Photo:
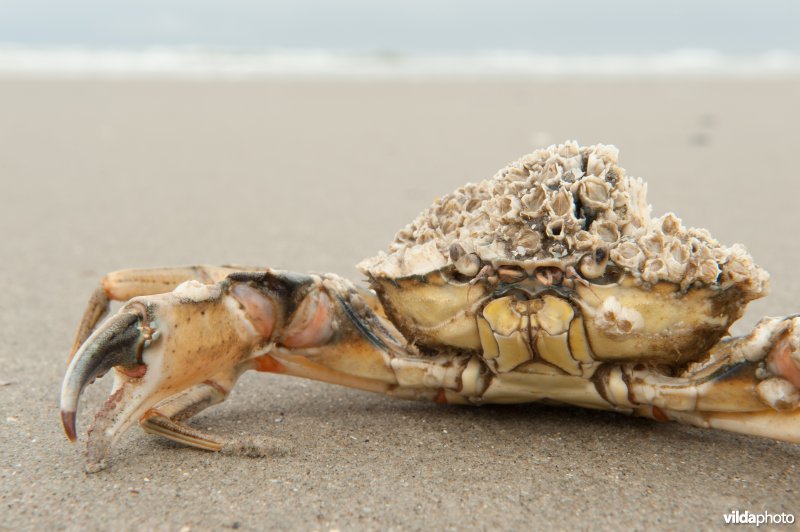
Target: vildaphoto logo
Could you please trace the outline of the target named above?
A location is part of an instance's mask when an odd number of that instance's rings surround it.
[[[771,513],[766,511],[758,513],[754,513],[746,510],[744,511],[734,510],[723,515],[725,524],[744,524],[760,526],[766,524],[794,524],[795,520],[795,516],[790,513]]]

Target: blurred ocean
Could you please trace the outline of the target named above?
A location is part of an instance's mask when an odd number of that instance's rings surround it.
[[[282,77],[383,78],[556,78],[571,77],[613,78],[694,77],[779,78],[800,76],[800,3],[796,0],[658,0],[647,2],[636,0],[494,0],[490,3],[479,0],[341,0],[226,0],[116,0],[0,0],[0,76],[137,78],[146,77],[241,79]]]
[[[687,49],[656,53],[637,53],[559,54],[509,50],[463,53],[397,53],[332,51],[324,49],[280,49],[236,51],[192,46],[125,48],[96,48],[85,46],[38,46],[0,45],[0,77],[136,79],[143,78],[244,80],[266,78],[423,79],[474,79],[489,78],[512,79],[613,78],[698,78],[779,79],[800,77],[800,53],[784,51],[743,54],[724,53],[705,49]]]

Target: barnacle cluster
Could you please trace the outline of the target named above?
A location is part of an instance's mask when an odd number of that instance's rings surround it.
[[[422,275],[450,264],[466,255],[488,264],[558,262],[573,266],[586,254],[602,248],[614,263],[643,283],[672,282],[686,289],[694,285],[737,286],[752,298],[763,294],[768,277],[766,272],[755,265],[743,246],[723,247],[705,230],[685,227],[673,213],[652,219],[646,197],[646,184],[639,178],[629,178],[618,164],[618,149],[611,145],[579,146],[575,141],[535,151],[502,169],[491,179],[465,186],[441,198],[397,234],[388,251],[358,265],[369,275],[391,277]]]

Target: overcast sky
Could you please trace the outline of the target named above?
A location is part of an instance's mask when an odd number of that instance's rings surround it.
[[[800,0],[673,0],[668,2],[615,0],[594,1],[436,0],[373,1],[279,0],[139,0],[135,2],[106,0],[0,0],[0,42],[30,45],[84,45],[96,47],[138,47],[158,45],[201,45],[215,47],[255,49],[274,48],[327,48],[345,50],[413,52],[462,52],[512,49],[551,53],[615,53],[656,52],[690,48],[707,48],[732,53],[756,53],[774,50],[800,51]]]

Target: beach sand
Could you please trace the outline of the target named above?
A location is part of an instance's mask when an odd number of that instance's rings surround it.
[[[91,416],[108,392],[108,377],[87,389],[78,420],[79,444],[69,445],[58,422],[58,398],[66,356],[87,298],[101,275],[115,269],[163,265],[241,263],[304,271],[330,271],[358,279],[353,264],[387,246],[394,233],[437,197],[468,181],[490,178],[497,169],[534,148],[569,139],[617,144],[627,173],[645,177],[656,215],[673,209],[688,225],[705,227],[724,243],[742,242],[773,276],[772,295],[753,304],[734,332],[743,333],[763,314],[780,315],[800,310],[798,215],[799,81],[449,82],[44,82],[2,80],[0,84],[0,254],[3,264],[0,279],[0,381],[11,381],[0,389],[0,529],[215,529],[466,529],[722,527],[724,512],[798,512],[800,446],[586,410],[535,405],[464,408],[400,401],[320,383],[264,374],[245,375],[227,402],[197,417],[196,424],[215,433],[269,437],[275,456],[257,459],[187,450],[132,428],[116,449],[112,468],[93,475],[84,474],[82,451]]]

